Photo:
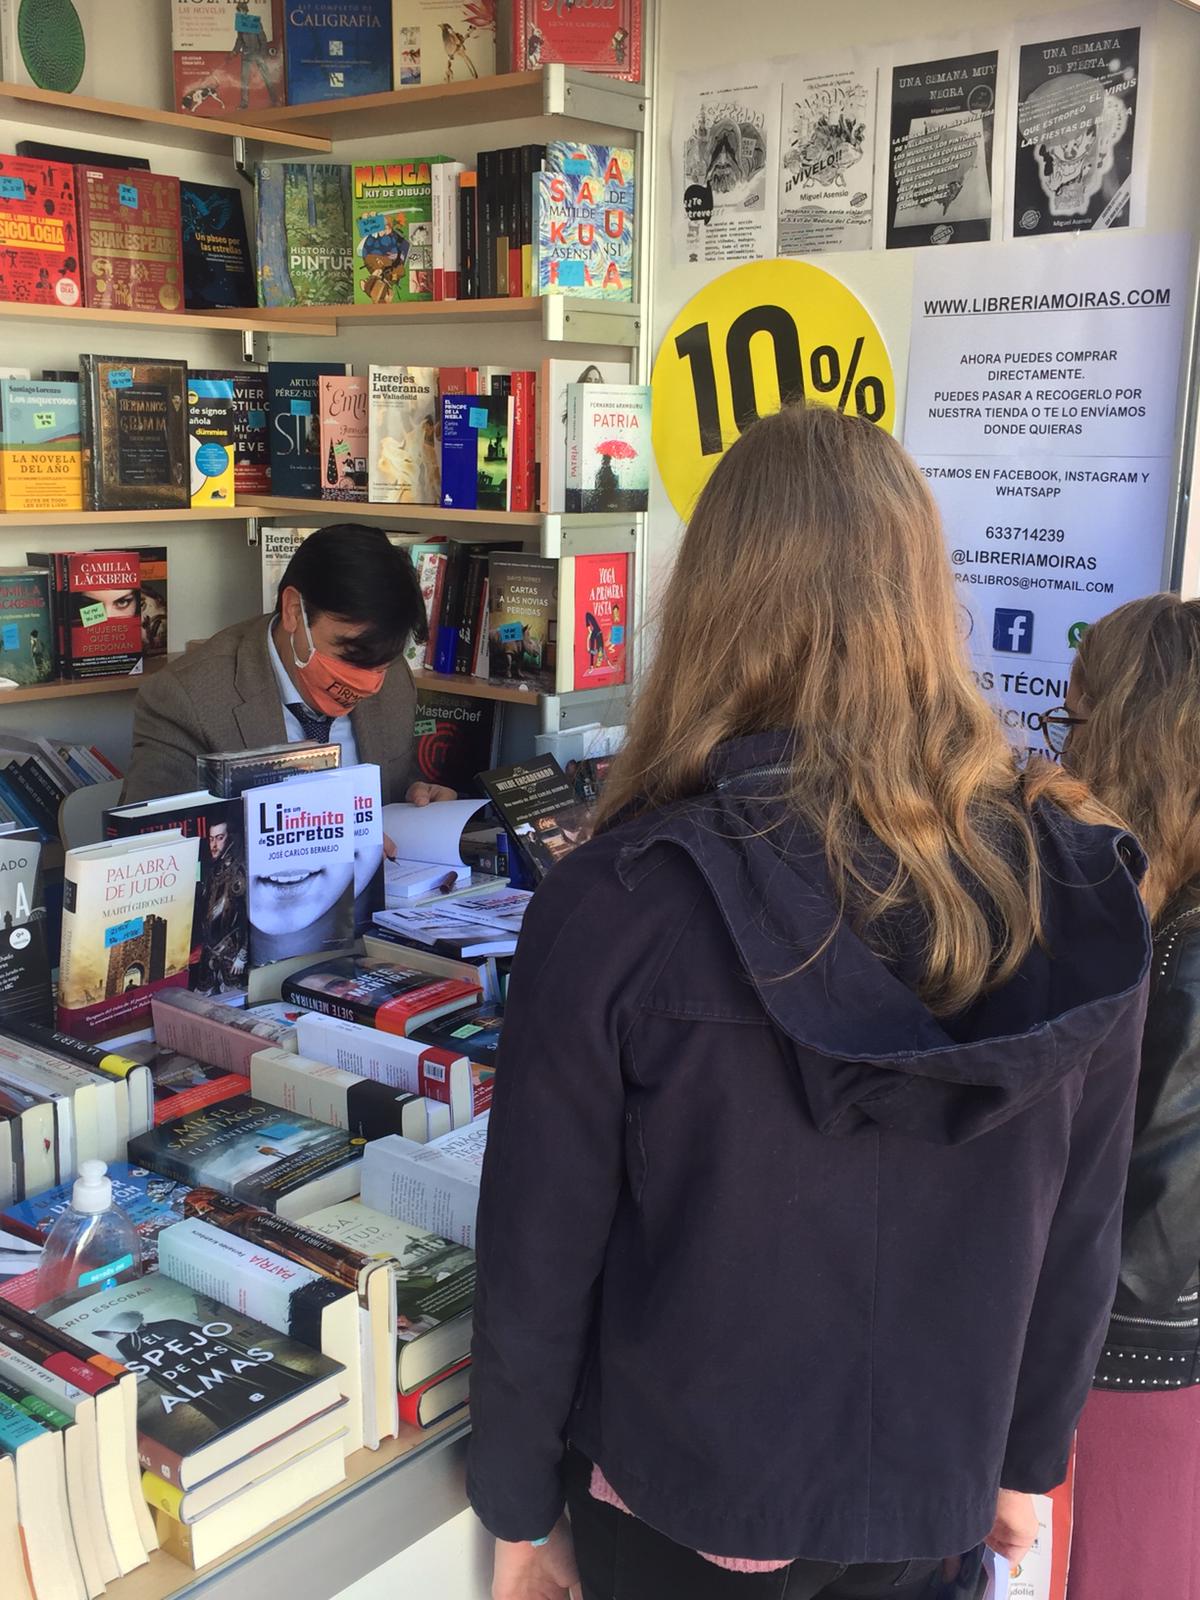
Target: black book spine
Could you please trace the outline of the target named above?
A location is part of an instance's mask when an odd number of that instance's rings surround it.
[[[498,152],[498,188],[496,257],[497,295],[502,298],[510,296],[510,255],[513,219],[512,215],[515,198],[515,183],[513,167],[514,149],[504,148]]]
[[[459,185],[458,194],[459,216],[459,255],[460,299],[478,299],[477,180],[473,183]]]
[[[522,264],[522,294],[527,295],[534,293],[532,278],[532,256],[536,219],[536,211],[533,190],[533,175],[543,169],[545,157],[545,145],[526,145],[521,150],[520,204]]]
[[[473,553],[468,557],[462,613],[458,629],[458,640],[456,648],[455,674],[470,675],[474,657],[483,587],[488,571],[487,557]]]
[[[478,298],[492,298],[496,296],[496,246],[497,228],[496,205],[496,167],[498,152],[486,151],[478,155],[478,199],[477,266]]]

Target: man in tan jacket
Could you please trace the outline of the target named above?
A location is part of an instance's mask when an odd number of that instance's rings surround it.
[[[142,683],[135,706],[132,756],[122,799],[132,802],[195,789],[197,755],[312,739],[340,744],[343,766],[363,761],[380,765],[384,804],[407,799],[418,803],[454,798],[453,791],[418,781],[413,749],[415,687],[402,653],[410,637],[424,637],[424,606],[411,560],[378,529],[348,522],[327,526],[311,534],[295,553],[280,584],[275,614],[233,625]]]

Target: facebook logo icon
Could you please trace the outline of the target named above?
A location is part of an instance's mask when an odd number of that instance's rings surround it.
[[[1032,611],[1020,609],[997,608],[994,613],[993,648],[998,652],[1031,655],[1033,647],[1034,616]]]

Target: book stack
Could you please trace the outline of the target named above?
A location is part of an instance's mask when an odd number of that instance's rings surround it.
[[[43,738],[32,739],[0,729],[0,836],[15,829],[32,829],[43,841],[59,838],[59,808],[66,796],[78,789],[121,778],[120,771],[95,747]],[[31,652],[35,658],[40,652],[41,623],[36,629],[17,622],[20,635],[14,648]],[[5,656],[0,652],[0,671],[4,670]],[[13,661],[14,678],[21,664]]]
[[[101,677],[132,676],[142,673],[144,662],[140,555],[134,550],[91,550],[29,555],[30,565],[45,572],[48,582],[50,659],[52,675],[71,680],[87,680]]]

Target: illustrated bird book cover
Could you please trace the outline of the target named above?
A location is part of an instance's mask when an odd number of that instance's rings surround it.
[[[394,88],[401,88],[467,82],[496,73],[497,0],[393,0]]]

